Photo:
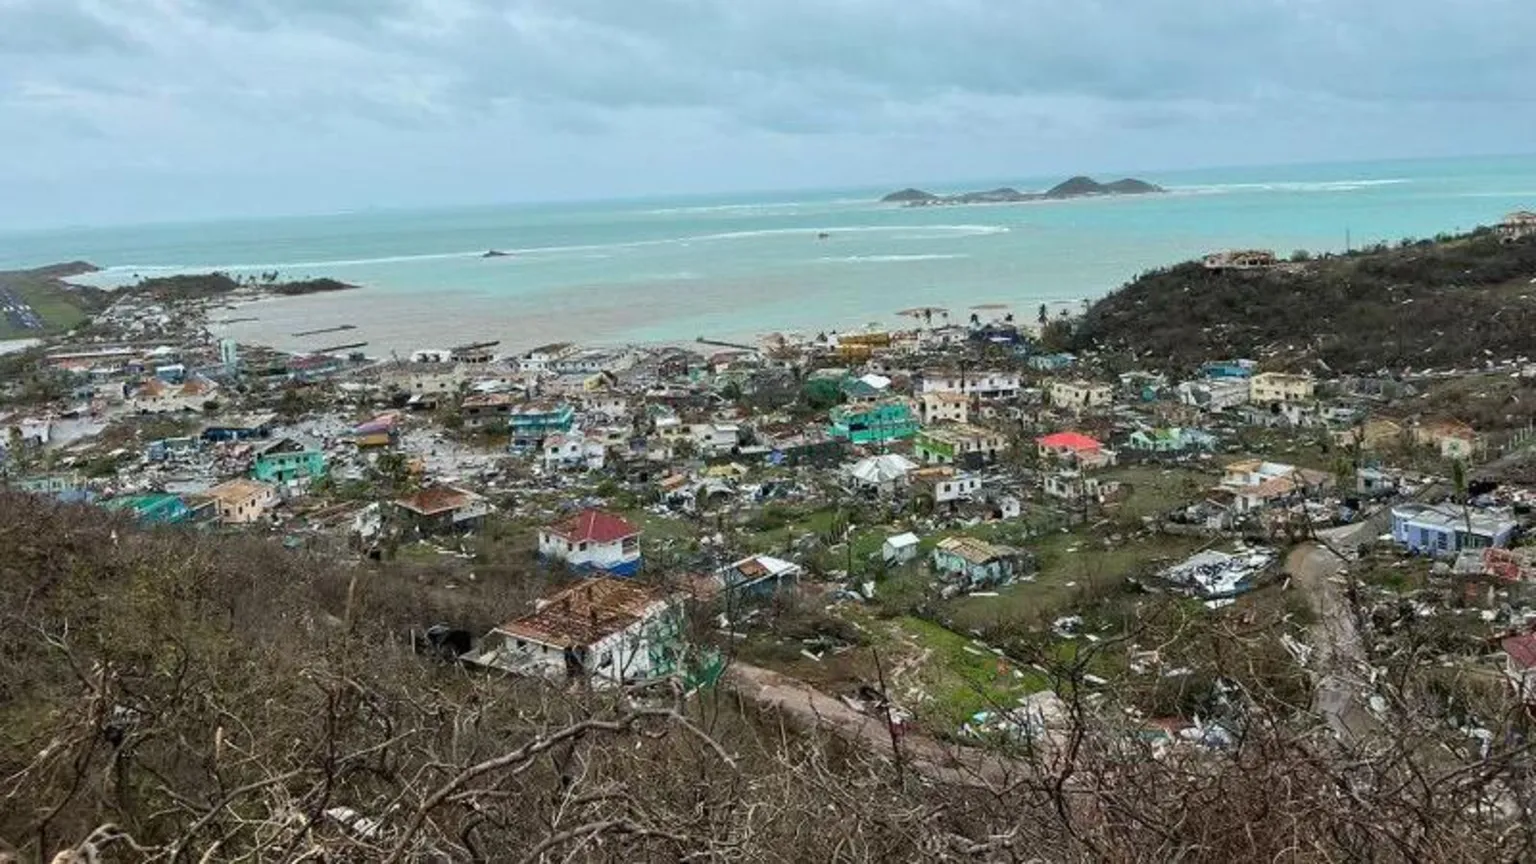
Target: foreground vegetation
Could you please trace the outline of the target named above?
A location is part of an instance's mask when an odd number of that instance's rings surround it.
[[[520,611],[542,585],[510,558],[483,572],[495,584],[471,598],[436,589],[402,564],[356,565],[289,550],[257,537],[167,530],[142,531],[102,513],[0,492],[0,812],[0,854],[33,861],[72,851],[70,860],[619,861],[1097,861],[1528,860],[1536,849],[1528,749],[1518,715],[1509,714],[1485,758],[1405,713],[1394,736],[1360,751],[1317,734],[1302,690],[1248,692],[1235,683],[1207,713],[1234,733],[1225,747],[1159,749],[1120,708],[1120,696],[1087,679],[1102,654],[1189,636],[1165,662],[1182,664],[1212,652],[1226,681],[1260,660],[1243,648],[1273,625],[1264,613],[1199,620],[1175,602],[1095,645],[1055,651],[1005,687],[994,679],[997,663],[921,621],[898,616],[867,621],[873,646],[912,638],[945,662],[919,677],[950,674],[975,680],[975,700],[947,707],[959,711],[1042,687],[1061,693],[1066,711],[1049,736],[1016,741],[989,760],[962,759],[945,771],[918,770],[919,741],[879,753],[823,737],[715,690],[684,698],[665,686],[634,697],[475,675],[412,653],[403,632],[428,621],[491,619]]]

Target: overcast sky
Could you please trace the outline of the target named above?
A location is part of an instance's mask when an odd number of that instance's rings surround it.
[[[0,225],[11,227],[636,195],[870,185],[1202,166],[1536,151],[1531,45],[1536,41],[1536,0],[0,0]]]

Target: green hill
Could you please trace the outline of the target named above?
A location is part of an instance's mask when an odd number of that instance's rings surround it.
[[[1320,361],[1341,372],[1482,366],[1488,361],[1536,355],[1536,238],[1504,243],[1489,229],[1480,229],[1474,234],[1375,247],[1353,254],[1312,259],[1298,252],[1291,261],[1260,269],[1210,268],[1199,262],[1188,262],[1146,273],[1094,304],[1071,338],[1077,349],[1123,350],[1135,353],[1141,361],[1176,369],[1193,367],[1208,359],[1230,356],[1275,357],[1302,364]]]

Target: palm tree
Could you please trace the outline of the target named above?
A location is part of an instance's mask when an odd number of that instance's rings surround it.
[[[1470,542],[1472,535],[1472,527],[1470,510],[1469,489],[1465,463],[1459,459],[1453,459],[1451,465],[1452,482],[1456,496],[1463,510],[1467,541]],[[1457,552],[1461,550],[1461,544],[1458,544]]]

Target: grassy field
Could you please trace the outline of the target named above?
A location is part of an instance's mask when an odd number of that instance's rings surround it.
[[[0,288],[7,289],[32,308],[45,325],[45,329],[41,331],[19,327],[7,316],[0,315],[0,339],[30,338],[66,331],[85,322],[88,316],[82,308],[81,297],[65,288],[51,276],[32,271],[0,272]]]
[[[1119,592],[1131,575],[1182,559],[1207,543],[1204,539],[1153,535],[1116,540],[1074,533],[1051,534],[1027,546],[1037,557],[1039,569],[1034,579],[1001,589],[996,597],[962,597],[948,602],[944,611],[952,618],[955,628],[963,632],[977,632],[1004,625],[1021,625],[1043,632],[1054,618],[1093,603],[1096,599]]]
[[[765,665],[812,684],[830,694],[854,696],[861,685],[877,687],[882,678],[893,701],[912,712],[920,725],[937,735],[952,735],[978,711],[1017,706],[1020,697],[1049,687],[1047,677],[1032,668],[1017,668],[983,644],[913,616],[878,617],[867,607],[843,606],[835,614],[861,635],[861,644],[803,654],[804,642],[794,637],[757,635],[742,650],[743,659]]]
[[[1192,468],[1151,465],[1121,466],[1107,470],[1097,475],[1103,480],[1120,482],[1127,491],[1125,497],[1105,507],[1105,514],[1124,524],[1139,524],[1143,518],[1160,515],[1180,505],[1198,501],[1218,479],[1214,474]]]

